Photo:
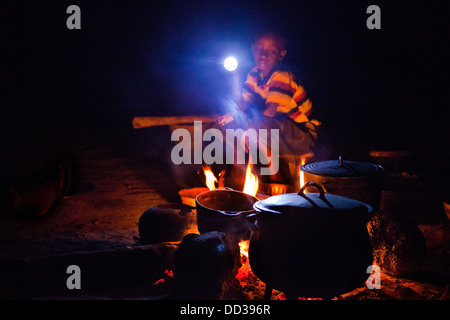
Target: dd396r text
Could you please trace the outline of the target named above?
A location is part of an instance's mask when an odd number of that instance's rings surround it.
[[[224,310],[224,314],[247,315],[252,315],[256,314],[259,315],[270,314],[270,305],[230,305],[226,304]]]

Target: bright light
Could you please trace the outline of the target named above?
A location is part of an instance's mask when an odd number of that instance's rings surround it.
[[[226,70],[231,71],[235,71],[238,66],[238,64],[237,59],[231,56],[229,57],[227,57],[224,61],[224,66]]]

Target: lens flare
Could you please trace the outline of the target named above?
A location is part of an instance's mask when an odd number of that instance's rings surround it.
[[[224,66],[226,70],[231,71],[235,71],[238,66],[238,64],[237,59],[231,56],[229,57],[227,57],[224,61]]]

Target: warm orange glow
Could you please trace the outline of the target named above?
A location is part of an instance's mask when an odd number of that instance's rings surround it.
[[[270,195],[274,195],[285,194],[287,191],[287,185],[281,184],[272,184],[271,186]]]
[[[209,166],[208,166],[203,167],[203,168],[206,179],[206,186],[210,189],[208,190],[212,190],[216,189],[215,182],[216,184],[217,180]]]
[[[241,266],[238,271],[236,277],[238,280],[242,280],[248,278],[251,272],[251,269],[248,257],[248,252],[250,240],[244,240],[239,242],[240,252],[241,262]]]
[[[246,174],[243,192],[250,195],[255,196],[258,190],[258,177],[251,172],[252,167],[250,163],[249,163],[246,170]]]
[[[300,174],[299,172],[300,182],[300,189],[305,183],[304,172],[301,170],[299,170]],[[304,165],[306,161],[306,157],[302,157],[301,160],[301,165]]]
[[[249,244],[250,240],[244,240],[239,242],[240,254],[243,255],[248,258],[248,254]]]

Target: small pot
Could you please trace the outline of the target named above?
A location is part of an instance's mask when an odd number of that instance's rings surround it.
[[[315,183],[306,183],[299,192],[273,196],[254,204],[257,229],[252,232],[249,249],[249,259],[252,270],[268,287],[273,287],[292,297],[315,297],[330,298],[361,286],[368,277],[366,270],[373,262],[372,248],[366,224],[373,210],[370,205],[338,195],[325,194],[321,186]],[[320,193],[304,193],[305,187],[315,187]]]
[[[305,182],[314,182],[320,185],[326,193],[339,195],[360,201],[368,204],[372,206],[374,210],[378,210],[380,206],[382,193],[384,169],[380,165],[371,163],[344,160],[340,156],[338,160],[316,161],[300,166],[300,170],[304,173]]]
[[[253,206],[259,199],[245,193],[227,188],[221,188],[210,191],[208,190],[197,195],[196,199],[197,221],[198,229],[200,233],[204,233],[214,231],[226,232],[240,240],[248,240],[250,236],[250,229],[252,226],[251,220],[246,217],[254,212]]]

